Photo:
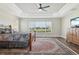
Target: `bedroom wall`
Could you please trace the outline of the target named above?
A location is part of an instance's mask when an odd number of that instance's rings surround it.
[[[12,15],[0,9],[0,24],[8,25],[12,25],[12,28],[16,31],[20,30],[18,28],[18,17]]]
[[[38,22],[43,21],[51,21],[52,23],[52,32],[50,33],[38,33],[38,37],[39,36],[45,37],[43,36],[48,37],[59,37],[61,32],[61,20],[60,19],[56,19],[55,17],[55,19],[51,18],[28,18],[24,19],[20,19],[21,21],[21,26],[20,24],[21,28],[21,32],[28,32],[29,30],[29,22],[32,21],[40,21]],[[42,35],[41,36],[41,34],[42,34]]]
[[[79,17],[79,8],[77,7],[76,9],[72,10],[69,12],[68,13],[68,14],[63,17],[62,20],[62,31],[61,29],[62,33],[61,31],[61,37],[66,38],[66,36],[67,32],[70,27],[70,19],[74,18],[75,17]]]

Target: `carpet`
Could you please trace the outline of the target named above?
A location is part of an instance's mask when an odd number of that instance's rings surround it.
[[[32,47],[33,45],[32,49],[33,50],[29,52],[29,55],[76,55],[76,53],[66,46],[64,45],[56,39],[49,39],[43,38],[45,39],[41,38],[43,39],[38,38],[34,43],[33,41]]]

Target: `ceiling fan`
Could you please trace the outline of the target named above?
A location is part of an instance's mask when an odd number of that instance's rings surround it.
[[[41,10],[46,11],[45,8],[51,7],[49,5],[47,6],[42,6],[42,4],[39,4],[39,9],[38,7],[39,11],[43,11]]]

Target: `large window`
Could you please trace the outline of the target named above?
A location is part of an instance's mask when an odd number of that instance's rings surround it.
[[[49,21],[34,21],[36,22],[32,21],[34,22],[30,22],[30,30],[34,32],[51,32],[52,28],[51,27],[52,23]]]

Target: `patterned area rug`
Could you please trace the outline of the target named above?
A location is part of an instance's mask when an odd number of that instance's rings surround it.
[[[33,44],[32,51],[28,54],[33,55],[74,55],[77,54],[66,46],[62,44],[61,45],[61,41],[60,43],[57,39],[45,39],[47,38],[43,39],[38,38],[35,42],[33,42],[32,46]]]

